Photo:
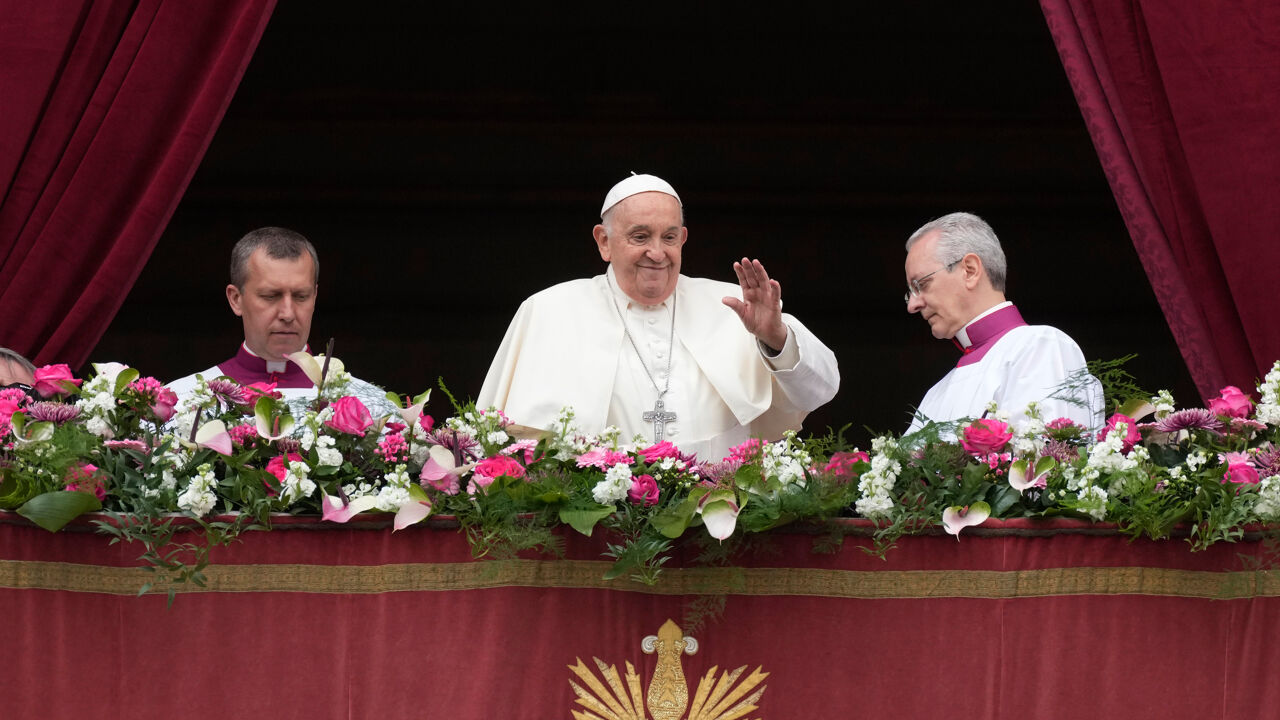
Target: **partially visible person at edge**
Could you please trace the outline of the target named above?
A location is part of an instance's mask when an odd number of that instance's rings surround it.
[[[1094,431],[1103,425],[1104,404],[1101,383],[1087,372],[1085,359],[1078,345],[1066,334],[1050,326],[1026,324],[1017,307],[1005,299],[1007,270],[1005,254],[993,229],[977,215],[957,211],[927,223],[914,232],[906,243],[905,271],[907,283],[906,310],[920,315],[928,323],[935,338],[952,341],[962,354],[955,367],[926,393],[907,432],[919,430],[927,421],[946,422],[983,416],[991,403],[1008,413],[1015,428],[1026,423],[1028,405],[1034,402],[1044,423],[1063,416]]]
[[[168,386],[183,400],[195,389],[198,375],[207,381],[225,375],[243,385],[258,383],[271,385],[294,405],[315,398],[316,388],[301,367],[287,359],[288,354],[304,350],[311,352],[307,343],[318,290],[319,260],[314,246],[302,234],[284,228],[266,227],[249,232],[238,241],[231,254],[230,281],[224,291],[232,312],[242,319],[244,340],[232,357],[210,368],[170,382]],[[375,418],[393,413],[395,409],[381,388],[352,376],[347,393],[360,399]]]
[[[669,183],[652,175],[631,175],[610,189],[601,208],[601,222],[592,229],[596,249],[608,268],[603,275],[561,283],[531,296],[519,308],[491,364],[476,405],[496,407],[517,423],[543,428],[552,428],[562,407],[572,406],[579,429],[596,434],[611,425],[620,429],[625,439],[641,436],[656,443],[666,440],[704,460],[716,461],[752,436],[773,440],[789,429],[800,429],[803,417],[835,396],[840,381],[835,355],[795,317],[781,312],[781,289],[759,260],[743,259],[733,264],[738,285],[681,275],[681,250],[687,239],[681,199]]]
[[[0,388],[13,387],[19,387],[26,392],[30,391],[35,385],[35,365],[17,352],[7,348],[0,347]]]

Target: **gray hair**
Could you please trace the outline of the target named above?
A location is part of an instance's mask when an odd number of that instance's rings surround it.
[[[34,376],[36,368],[33,363],[16,351],[4,347],[0,347],[0,358],[8,362],[16,363]]]
[[[319,263],[317,252],[311,242],[298,232],[278,227],[265,227],[251,231],[238,241],[232,251],[230,267],[230,278],[233,285],[242,290],[248,278],[248,265],[250,257],[258,249],[264,249],[270,258],[292,260],[300,257],[304,251],[309,254],[313,262],[314,281],[318,281]]]
[[[1006,257],[997,236],[989,224],[976,215],[964,212],[955,212],[936,219],[922,226],[911,235],[906,244],[907,251],[923,236],[935,230],[940,231],[934,257],[945,265],[953,264],[971,252],[980,258],[993,288],[1002,293],[1006,290],[1007,268]]]

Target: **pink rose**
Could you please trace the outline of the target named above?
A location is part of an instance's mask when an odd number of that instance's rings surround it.
[[[1007,423],[991,418],[983,418],[975,421],[964,429],[961,445],[967,452],[977,455],[984,455],[1000,451],[1012,439],[1012,433]]]
[[[1101,443],[1121,423],[1126,423],[1125,435],[1122,441],[1122,453],[1127,454],[1137,442],[1141,441],[1141,435],[1137,428],[1137,423],[1134,419],[1120,413],[1116,413],[1109,418],[1106,427],[1099,431],[1097,439]]]
[[[268,463],[265,469],[276,478],[279,483],[283,484],[288,471],[286,463],[286,456],[274,456]],[[287,458],[288,462],[303,462],[304,458],[300,455],[296,453],[290,452]],[[264,480],[264,485],[267,485],[268,494],[273,497],[277,494]]]
[[[418,422],[425,432],[429,433],[433,430],[434,422],[432,416],[424,414],[419,417]]]
[[[34,388],[43,397],[47,398],[52,396],[69,394],[79,387],[82,381],[73,377],[68,365],[64,364],[47,365],[36,370],[34,374],[35,383]]]
[[[1224,481],[1240,484],[1257,484],[1260,480],[1257,470],[1247,463],[1229,464],[1224,474]]]
[[[653,463],[662,459],[669,458],[678,458],[680,454],[678,448],[669,441],[663,441],[640,451],[640,453],[644,458],[646,463]]]
[[[486,486],[491,483],[493,479],[504,476],[516,479],[524,477],[526,469],[515,459],[505,455],[497,455],[483,460],[478,463],[474,470],[478,483],[481,476],[487,479],[481,486]]]
[[[266,470],[283,483],[288,471],[286,464],[286,457],[282,455],[273,457],[266,466]],[[290,452],[287,458],[288,462],[300,462],[305,461],[303,457],[297,453]]]
[[[147,403],[151,411],[161,423],[167,423],[173,416],[177,398],[176,394],[153,377],[143,377],[129,384],[129,388]]]
[[[631,486],[628,492],[628,498],[634,505],[651,506],[658,502],[660,492],[656,480],[647,474],[633,476]]]
[[[257,382],[242,387],[242,392],[245,399],[245,405],[251,409],[255,406],[259,397],[269,397],[278,400],[283,398],[283,394],[276,390],[277,383],[271,383]]]
[[[863,451],[854,452],[837,452],[833,454],[823,471],[838,479],[851,479],[857,476],[854,467],[858,462],[870,462],[869,455]]]
[[[363,436],[366,430],[374,423],[369,411],[358,398],[351,396],[340,397],[332,406],[334,415],[325,424],[344,433]]]
[[[1227,386],[1221,390],[1220,397],[1209,400],[1208,409],[1220,416],[1239,418],[1248,418],[1252,407],[1252,401],[1250,397],[1235,386]]]

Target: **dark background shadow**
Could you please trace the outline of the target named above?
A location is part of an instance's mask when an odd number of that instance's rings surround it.
[[[1074,336],[1090,359],[1141,353],[1129,368],[1148,389],[1170,388],[1184,405],[1199,401],[1126,233],[1038,7],[1024,3],[977,8],[942,2],[882,5],[794,2],[750,14],[738,6],[657,2],[624,13],[601,5],[520,8],[486,4],[465,8],[281,2],[218,133],[149,263],[91,358],[126,362],[166,381],[229,358],[243,334],[223,298],[230,247],[246,231],[266,224],[295,228],[312,239],[321,255],[321,290],[311,338],[317,352],[329,336],[353,373],[404,393],[422,391],[442,376],[456,394],[474,396],[519,300],[550,284],[604,271],[589,234],[606,189],[633,169],[670,180],[685,200],[690,239],[684,254],[684,272],[731,281],[733,259],[758,255],[782,284],[786,306],[830,345],[840,360],[843,386],[836,400],[810,417],[809,430],[855,422],[850,438],[866,446],[866,430],[904,430],[911,407],[957,359],[952,345],[931,339],[924,321],[904,312],[903,242],[911,231],[933,217],[961,208],[983,215],[1000,234],[1010,261],[1009,293],[1029,322],[1055,325]],[[439,394],[429,410],[446,414]]]

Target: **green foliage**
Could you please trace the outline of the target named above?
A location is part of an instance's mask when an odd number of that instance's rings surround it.
[[[1151,393],[1142,388],[1124,366],[1135,358],[1137,354],[1130,354],[1120,358],[1105,360],[1097,359],[1088,361],[1085,370],[1099,380],[1103,389],[1105,407],[1116,409],[1130,401],[1138,399],[1145,400],[1151,397]],[[1082,378],[1077,377],[1068,382],[1068,386],[1078,390],[1081,385]]]

